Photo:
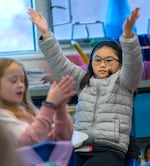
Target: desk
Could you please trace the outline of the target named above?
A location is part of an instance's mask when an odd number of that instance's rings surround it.
[[[85,133],[79,131],[75,131],[73,132],[72,141],[74,148],[76,148],[82,145],[84,141],[86,141],[88,139],[88,135]]]

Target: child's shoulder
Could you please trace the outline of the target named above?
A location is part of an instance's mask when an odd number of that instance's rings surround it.
[[[10,111],[9,110],[0,108],[0,116],[14,116],[15,117],[13,113]]]

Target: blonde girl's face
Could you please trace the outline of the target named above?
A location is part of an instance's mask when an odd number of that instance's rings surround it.
[[[23,100],[23,98],[25,90],[25,82],[24,84],[25,78],[23,68],[18,64],[14,62],[5,70],[3,75],[0,81],[0,100],[3,100],[15,105],[20,104]]]
[[[105,78],[110,76],[110,74],[112,74],[116,72],[121,68],[121,64],[119,62],[118,56],[116,54],[115,50],[114,50],[110,47],[104,46],[100,48],[101,49],[96,50],[93,56],[92,65],[94,74],[99,78]]]

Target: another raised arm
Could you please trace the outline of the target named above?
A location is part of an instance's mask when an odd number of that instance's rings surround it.
[[[35,24],[40,31],[43,38],[47,38],[49,34],[48,29],[47,22],[45,18],[42,13],[39,13],[34,10],[35,9],[30,8],[29,10],[28,8],[28,13],[32,22]]]
[[[140,14],[139,13],[140,8],[139,7],[135,8],[132,12],[131,15],[127,17],[124,23],[123,28],[123,36],[126,38],[131,38],[135,35],[134,34],[132,30],[133,26],[138,18],[139,18]]]

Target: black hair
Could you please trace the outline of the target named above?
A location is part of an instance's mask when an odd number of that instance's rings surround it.
[[[110,47],[115,51],[117,56],[118,56],[119,62],[121,65],[122,63],[122,50],[120,45],[119,42],[118,42],[114,40],[106,40],[101,42],[100,42],[97,44],[96,45],[93,49],[91,53],[89,62],[86,74],[85,75],[81,81],[80,84],[80,88],[82,89],[86,86],[84,85],[88,85],[89,83],[89,79],[90,79],[92,75],[94,75],[93,69],[92,66],[92,60],[95,52],[100,48],[104,46]]]
[[[96,51],[100,48],[104,46],[110,47],[114,50],[116,51],[116,56],[117,54],[120,63],[122,63],[122,50],[120,45],[119,42],[118,42],[114,40],[104,40],[106,41],[99,42],[93,49],[91,53],[91,57],[89,57],[93,59],[93,56]]]

